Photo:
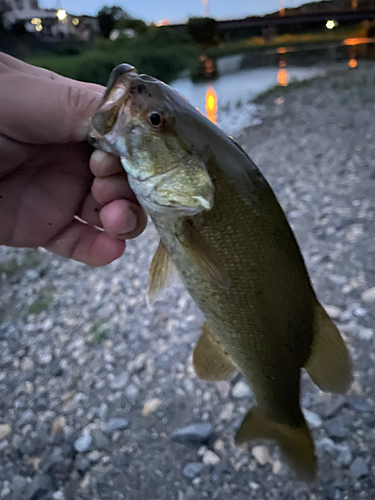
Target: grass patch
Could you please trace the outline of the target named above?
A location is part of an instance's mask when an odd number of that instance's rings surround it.
[[[30,306],[28,312],[31,314],[38,314],[48,309],[48,308],[53,301],[53,294],[51,290],[45,289],[40,292],[38,297],[35,300]]]
[[[105,326],[101,320],[97,319],[93,324],[91,330],[91,337],[90,342],[93,344],[99,344],[103,342],[107,339],[109,334],[107,328],[106,330]]]
[[[0,263],[0,275],[4,274],[7,279],[11,278],[24,272],[29,269],[32,269],[38,266],[42,261],[43,257],[39,251],[35,249],[27,249],[23,254],[21,259],[12,258],[6,261]]]

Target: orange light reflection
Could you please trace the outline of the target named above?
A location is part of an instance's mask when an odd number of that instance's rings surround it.
[[[289,75],[286,69],[279,69],[277,76],[277,80],[279,84],[279,85],[284,87],[288,85],[289,79]]]
[[[375,38],[362,37],[359,37],[355,38],[348,38],[343,41],[344,45],[351,46],[367,43],[373,43],[375,42]]]
[[[277,49],[277,53],[279,54],[283,54],[287,53],[288,49],[285,47],[278,47]]]
[[[217,122],[217,97],[214,89],[212,86],[208,86],[207,88],[205,100],[205,107],[207,114],[208,119],[212,121],[212,122],[216,124]]]
[[[348,64],[350,68],[356,68],[358,64],[356,59],[353,58],[349,60]]]

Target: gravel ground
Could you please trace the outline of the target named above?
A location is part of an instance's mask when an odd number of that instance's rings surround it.
[[[263,124],[243,130],[239,140],[272,184],[300,241],[318,295],[345,335],[355,362],[355,383],[345,398],[321,393],[307,378],[304,382],[302,402],[315,439],[320,463],[319,479],[311,486],[295,481],[274,447],[258,443],[245,452],[233,445],[234,431],[253,402],[252,394],[240,376],[229,382],[205,383],[195,378],[189,357],[200,332],[202,316],[177,280],[152,306],[145,305],[145,289],[149,263],[158,239],[152,226],[135,242],[130,242],[125,257],[103,269],[94,269],[41,251],[0,248],[0,499],[13,500],[161,500],[230,499],[319,499],[330,500],[375,498],[375,396],[374,376],[375,275],[374,229],[375,145],[375,65],[363,62],[355,71],[335,67],[328,77],[270,92],[261,99],[259,114]]]

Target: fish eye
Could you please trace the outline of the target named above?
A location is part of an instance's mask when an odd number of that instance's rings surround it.
[[[154,111],[149,114],[149,120],[152,125],[156,127],[160,126],[162,122],[162,119],[159,113]]]

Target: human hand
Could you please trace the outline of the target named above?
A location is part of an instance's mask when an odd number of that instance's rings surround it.
[[[84,141],[89,118],[99,104],[104,88],[98,85],[74,81],[43,69],[37,68],[0,53],[0,244],[19,247],[44,247],[53,252],[95,266],[104,265],[121,256],[125,248],[125,240],[139,235],[146,225],[146,217],[129,187],[126,176],[118,159],[96,150],[90,159],[92,148]]]

